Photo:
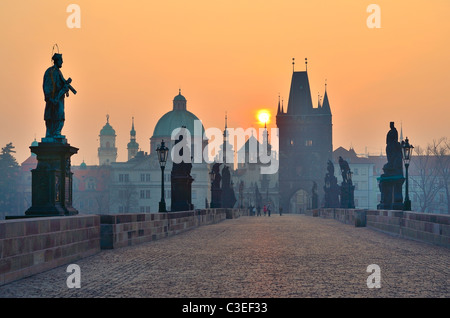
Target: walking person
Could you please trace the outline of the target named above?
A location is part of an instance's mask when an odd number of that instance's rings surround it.
[[[257,209],[257,216],[261,216],[261,208],[258,204]]]
[[[270,202],[267,207],[268,216],[270,217],[271,213],[271,211]]]
[[[265,204],[263,208],[264,214],[264,216],[266,216],[267,210],[267,208]]]

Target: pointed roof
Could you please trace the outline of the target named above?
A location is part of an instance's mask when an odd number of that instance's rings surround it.
[[[403,141],[404,139],[403,138],[402,123],[401,124],[400,138],[399,141]]]
[[[132,137],[136,136],[136,132],[134,126],[134,117],[132,117],[132,128],[130,132],[130,136],[134,136]]]
[[[281,109],[280,108],[280,97],[279,95],[278,105],[277,114],[280,114]]]
[[[304,115],[310,113],[310,110],[313,108],[309,82],[307,72],[305,71],[298,72],[293,72],[289,97],[287,112],[288,115]]]
[[[322,105],[322,110],[324,113],[328,113],[331,114],[331,110],[326,89],[325,88],[325,93]]]

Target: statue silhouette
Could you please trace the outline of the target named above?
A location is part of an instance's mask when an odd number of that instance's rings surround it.
[[[65,118],[64,107],[64,97],[69,95],[69,89],[75,94],[77,93],[70,84],[72,80],[69,78],[66,82],[60,70],[62,66],[63,62],[62,54],[55,53],[52,58],[54,65],[47,69],[44,75],[43,86],[44,95],[46,104],[44,114],[44,118],[46,125],[46,138],[63,138],[61,131],[64,125]]]

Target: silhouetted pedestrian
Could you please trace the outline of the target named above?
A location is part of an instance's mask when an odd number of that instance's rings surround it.
[[[261,208],[258,204],[257,211],[257,216],[261,216]]]

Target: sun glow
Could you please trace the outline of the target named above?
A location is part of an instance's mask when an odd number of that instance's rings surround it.
[[[270,116],[271,116],[269,111],[265,109],[263,109],[258,111],[257,116],[258,119],[261,124],[266,124],[270,122]]]

